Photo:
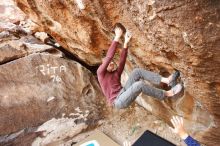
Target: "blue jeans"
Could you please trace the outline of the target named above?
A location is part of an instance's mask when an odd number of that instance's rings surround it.
[[[153,72],[148,71],[140,68],[135,68],[137,69],[134,69],[129,77],[129,78],[124,87],[123,87],[114,101],[114,107],[119,109],[128,107],[137,97],[141,92],[145,94],[156,98],[160,100],[164,99],[165,97],[164,90],[159,89],[154,87],[147,84],[143,81],[140,79],[146,80],[156,85],[159,85],[161,81],[161,77],[160,75]]]

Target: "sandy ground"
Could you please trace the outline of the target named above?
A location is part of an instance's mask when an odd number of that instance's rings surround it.
[[[134,104],[125,110],[113,110],[111,116],[108,120],[105,121],[98,129],[103,132],[110,137],[115,141],[122,146],[125,141],[129,141],[132,145],[146,130],[149,130],[168,140],[173,143],[179,146],[185,146],[184,142],[175,134],[172,132],[168,125],[161,120],[150,113],[143,108],[136,104]]]

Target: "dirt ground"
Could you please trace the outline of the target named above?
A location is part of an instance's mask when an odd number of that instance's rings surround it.
[[[173,143],[179,146],[185,146],[184,142],[177,135],[172,132],[168,125],[161,120],[150,113],[143,108],[136,104],[131,105],[128,109],[122,110],[113,110],[111,115],[108,120],[107,120],[98,128],[101,132],[102,131],[116,142],[122,146],[125,141],[129,141],[132,145],[144,132],[144,131],[149,130],[155,133]]]

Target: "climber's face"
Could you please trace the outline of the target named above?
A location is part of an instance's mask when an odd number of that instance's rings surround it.
[[[117,66],[115,62],[111,61],[108,66],[107,69],[107,71],[112,72],[116,70]]]

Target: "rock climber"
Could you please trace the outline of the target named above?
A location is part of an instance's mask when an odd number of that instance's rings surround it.
[[[126,30],[124,26],[120,23],[116,23],[114,27],[115,36],[113,42],[108,50],[107,54],[102,63],[99,67],[97,71],[98,80],[100,84],[101,88],[109,103],[114,107],[118,109],[125,108],[129,106],[137,97],[141,93],[151,96],[160,100],[162,100],[167,97],[171,97],[175,95],[181,91],[183,87],[182,84],[176,84],[176,80],[179,76],[181,74],[177,71],[172,74],[167,78],[163,77],[156,73],[139,68],[134,69],[131,73],[129,78],[124,87],[123,88],[120,81],[122,72],[123,72],[127,56],[128,50],[128,44],[132,36],[130,32]],[[123,48],[120,55],[120,61],[118,67],[113,58],[120,39],[124,33],[124,41]],[[158,85],[162,82],[167,84],[172,87],[169,91],[162,90],[146,84],[143,80],[149,81],[151,83]]]
[[[187,145],[188,146],[200,146],[200,144],[194,139],[190,136],[189,135],[185,130],[183,124],[183,119],[182,117],[174,116],[173,116],[171,120],[172,125],[173,123],[174,129],[173,128],[171,129],[175,132],[173,133],[176,133],[182,138]]]

